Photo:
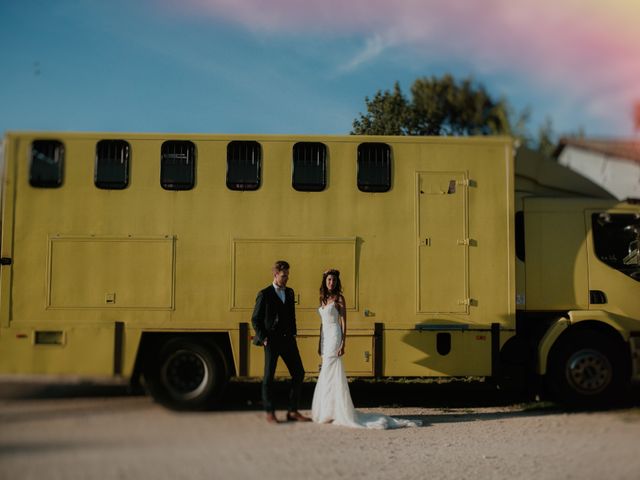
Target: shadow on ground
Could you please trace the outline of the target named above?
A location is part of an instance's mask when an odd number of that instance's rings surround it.
[[[349,383],[354,405],[358,408],[381,408],[390,407],[456,409],[521,405],[524,410],[549,411],[567,411],[567,408],[548,402],[537,401],[532,396],[512,391],[499,390],[492,382],[466,379],[454,379],[443,382],[387,381],[355,380]],[[118,397],[127,396],[142,396],[145,392],[140,388],[133,391],[126,382],[42,380],[32,382],[27,379],[16,381],[0,377],[0,400]],[[231,381],[227,387],[224,396],[216,406],[216,410],[237,411],[262,410],[260,381]],[[640,407],[640,385],[634,385],[623,400],[598,409]],[[274,392],[278,409],[286,409],[289,383],[285,381],[276,381]],[[303,387],[301,409],[310,409],[315,382],[309,381]]]
[[[550,411],[580,410],[537,399],[532,395],[520,392],[499,390],[492,382],[472,381],[465,379],[454,379],[442,383],[438,382],[372,381],[357,380],[350,382],[350,390],[354,405],[358,408],[424,408],[457,409],[521,405],[523,410]],[[257,410],[261,408],[260,391],[260,383],[239,382],[231,384],[224,402],[218,407],[227,410]],[[630,389],[625,398],[608,405],[598,407],[597,410],[620,408],[640,407],[640,384]],[[315,383],[304,383],[301,408],[310,409]],[[285,410],[288,391],[288,382],[279,382],[276,388],[276,394],[280,402],[279,406]]]

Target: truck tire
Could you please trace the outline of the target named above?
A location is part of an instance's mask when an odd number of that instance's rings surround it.
[[[168,407],[177,410],[202,410],[212,407],[219,400],[228,378],[228,374],[224,356],[216,344],[197,341],[189,338],[173,338],[160,347],[156,361],[148,365],[148,371],[145,377],[148,382],[149,391],[155,400]]]
[[[593,331],[586,330],[576,332],[565,338],[553,349],[549,359],[549,364],[547,376],[547,386],[554,400],[576,406],[593,406],[606,404],[619,400],[619,395],[628,381],[627,368],[624,361],[621,346],[622,342],[616,342],[608,336],[599,334]]]

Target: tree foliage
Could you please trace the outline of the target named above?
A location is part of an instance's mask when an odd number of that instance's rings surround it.
[[[371,135],[410,135],[414,134],[411,129],[412,117],[411,107],[401,90],[398,82],[395,82],[393,92],[387,91],[378,91],[373,99],[365,98],[368,113],[364,115],[361,114],[360,119],[354,120],[352,134]]]
[[[411,99],[406,98],[397,81],[392,90],[378,91],[373,98],[365,97],[366,114],[361,114],[353,122],[352,134],[369,135],[452,135],[460,136],[475,135],[509,135],[519,138],[523,144],[528,144],[547,152],[552,150],[553,131],[551,121],[547,119],[537,133],[537,140],[533,140],[526,130],[526,124],[529,119],[529,110],[516,113],[505,98],[494,99],[483,85],[468,77],[458,81],[451,75],[447,74],[439,78],[434,76],[417,78],[411,87]]]

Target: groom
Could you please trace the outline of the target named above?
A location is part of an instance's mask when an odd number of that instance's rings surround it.
[[[289,274],[289,265],[286,261],[280,260],[275,263],[272,269],[273,277],[273,283],[258,293],[252,317],[252,324],[255,331],[253,343],[264,347],[265,356],[264,367],[264,376],[262,384],[262,398],[267,420],[271,423],[278,423],[273,402],[273,380],[278,359],[281,356],[291,374],[291,386],[289,398],[289,407],[286,417],[286,421],[312,421],[298,412],[298,407],[301,389],[305,373],[296,342],[296,327],[294,291],[286,286]]]

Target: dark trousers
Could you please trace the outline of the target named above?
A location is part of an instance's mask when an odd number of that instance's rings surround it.
[[[271,335],[268,340],[268,344],[264,349],[265,353],[264,374],[262,385],[262,398],[265,411],[272,413],[275,409],[273,401],[273,380],[277,362],[279,357],[281,357],[288,369],[291,376],[291,384],[289,396],[289,411],[294,411],[298,410],[300,395],[303,381],[305,373],[295,338],[296,337],[290,336]]]

